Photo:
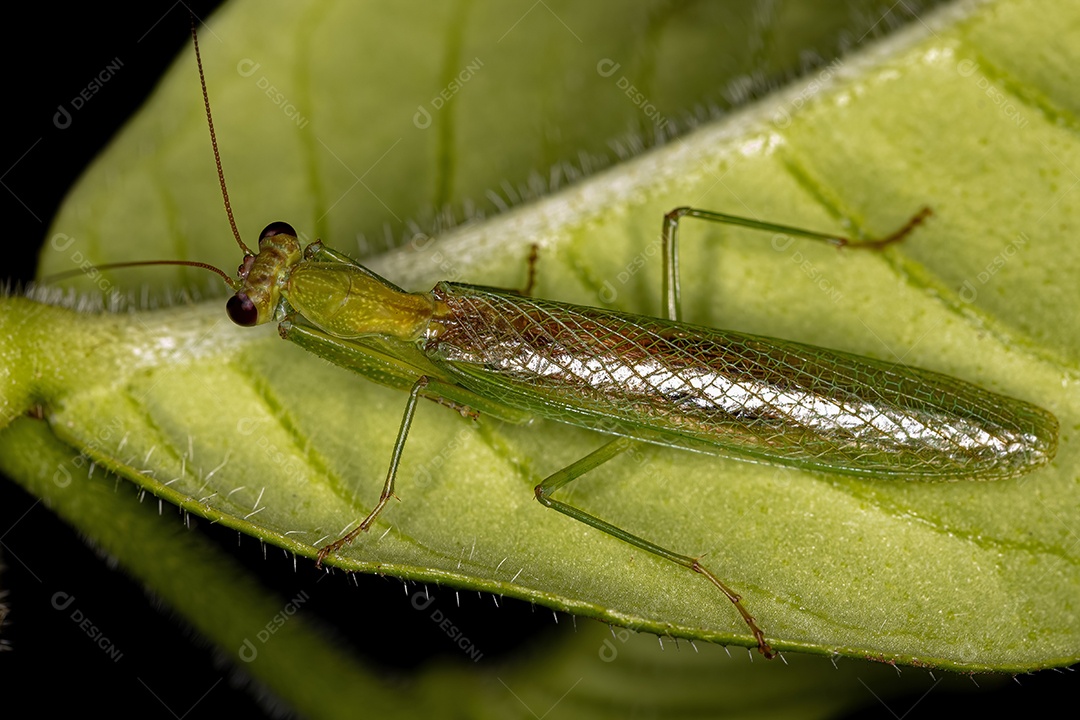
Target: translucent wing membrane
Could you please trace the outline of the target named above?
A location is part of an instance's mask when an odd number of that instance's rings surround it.
[[[1011,477],[1048,462],[1056,451],[1057,421],[1051,414],[1029,403],[991,393],[961,380],[933,372],[798,343],[678,323],[655,318],[539,300],[460,284],[441,283],[434,292],[447,310],[438,317],[442,329],[429,340],[426,349],[471,390],[542,416],[650,441],[742,458],[849,474],[936,479]]]

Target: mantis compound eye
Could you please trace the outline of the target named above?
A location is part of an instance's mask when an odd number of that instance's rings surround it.
[[[239,292],[227,301],[226,310],[229,317],[235,324],[245,327],[250,327],[258,324],[258,311],[255,305],[245,293]]]
[[[288,223],[278,221],[267,225],[260,234],[259,240],[261,240],[281,234],[297,237],[295,229]]]

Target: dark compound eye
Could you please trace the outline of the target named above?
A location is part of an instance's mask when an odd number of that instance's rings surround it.
[[[266,226],[260,235],[260,241],[273,236],[281,234],[297,237],[295,229],[288,223],[277,221]]]
[[[226,310],[229,317],[235,324],[245,327],[250,327],[258,324],[258,309],[245,293],[238,293],[227,301]]]

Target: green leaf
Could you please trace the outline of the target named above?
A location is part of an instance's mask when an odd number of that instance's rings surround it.
[[[1058,459],[1046,469],[1013,481],[940,485],[878,482],[770,468],[650,446],[601,468],[571,486],[575,504],[669,548],[699,555],[743,596],[776,648],[963,669],[1020,671],[1074,662],[1078,654],[1075,452],[1069,443],[1078,408],[1072,385],[1078,323],[1063,296],[1078,252],[1069,245],[1073,115],[1064,73],[1075,50],[1055,38],[1077,13],[1067,4],[1012,1],[929,16],[873,51],[849,57],[750,108],[543,199],[429,243],[424,237],[370,261],[373,270],[417,290],[446,277],[493,285],[520,286],[530,244],[540,245],[539,296],[656,314],[659,304],[658,229],[663,212],[687,203],[801,226],[873,234],[885,233],[927,204],[935,219],[898,249],[863,254],[690,225],[682,233],[686,319],[818,344],[928,367],[1037,403],[1057,413],[1063,429]],[[521,166],[546,168],[564,156],[539,133],[520,133],[554,103],[572,118],[585,98],[603,97],[619,119],[600,133],[640,120],[646,100],[672,116],[660,98],[693,62],[694,39],[714,28],[688,9],[642,16],[644,44],[605,45],[610,15],[544,17],[505,58],[500,36],[520,13],[460,3],[425,25],[440,53],[407,53],[377,30],[364,42],[342,38],[357,26],[322,8],[282,17],[296,38],[253,51],[266,30],[231,9],[214,28],[225,48],[204,50],[236,213],[267,221],[265,207],[352,253],[356,230],[410,232],[405,219],[475,196]],[[376,501],[405,396],[363,381],[278,340],[274,328],[234,329],[217,303],[145,313],[86,317],[7,298],[0,322],[5,338],[5,418],[39,402],[54,436],[172,503],[305,556],[339,534]],[[468,419],[424,402],[410,434],[395,502],[374,530],[338,557],[341,566],[485,590],[664,635],[747,645],[747,630],[728,603],[698,577],[543,508],[530,497],[533,484],[602,443],[598,434],[550,423],[521,427]],[[230,267],[237,262],[219,214],[187,57],[106,164],[90,172],[61,215],[43,258],[44,272],[68,269],[76,256],[100,261],[189,256]],[[512,79],[528,78],[541,57],[545,71],[528,88],[539,105],[504,100]],[[431,103],[472,58],[484,62],[437,113]],[[374,67],[370,57],[401,57],[400,76],[423,78],[418,90]],[[266,113],[273,144],[238,125]],[[368,59],[355,72],[328,51],[341,46]],[[413,125],[418,97],[430,106],[431,127]],[[407,22],[366,9],[369,26]],[[132,281],[117,274],[93,279],[99,288]],[[570,27],[590,42],[556,41]],[[609,58],[621,66],[610,76],[596,71]],[[650,89],[641,102],[619,85]]]
[[[826,717],[871,700],[865,689],[887,702],[901,692],[922,694],[939,684],[912,672],[900,678],[892,667],[830,662],[821,658],[791,658],[790,663],[753,663],[713,645],[665,652],[647,635],[582,623],[573,633],[551,633],[543,652],[523,653],[514,663],[485,661],[483,649],[468,646],[470,663],[431,662],[410,681],[407,702],[403,700],[401,679],[387,683],[379,666],[358,660],[311,627],[308,611],[320,601],[314,583],[286,599],[276,599],[235,564],[194,533],[186,533],[178,523],[163,525],[161,517],[131,494],[117,493],[114,479],[102,473],[85,477],[85,460],[57,441],[45,424],[23,418],[0,434],[0,463],[22,467],[22,481],[78,527],[94,528],[96,542],[156,590],[155,594],[216,642],[232,661],[305,716],[355,718],[358,708],[381,717],[448,716],[447,703],[493,717],[521,716],[523,708],[540,715],[557,707],[561,718],[625,717],[648,707],[672,716],[698,716],[702,709],[732,717],[791,716]],[[454,629],[465,611],[418,589],[406,598],[416,622]],[[209,692],[196,705],[204,710],[217,708],[218,696]],[[958,678],[945,681],[945,687],[964,688]],[[180,694],[194,701],[205,689]],[[173,667],[179,684],[184,684],[183,670]],[[760,698],[768,696],[770,706],[763,710]]]

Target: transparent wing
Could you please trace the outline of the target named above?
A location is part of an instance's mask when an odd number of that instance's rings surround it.
[[[836,472],[932,479],[989,478],[1015,476],[1049,461],[1055,454],[1058,424],[1053,415],[1029,403],[995,394],[946,375],[803,344],[679,323],[648,317],[540,300],[473,286],[442,283],[434,291],[444,306],[437,319],[441,328],[425,345],[425,353],[463,385],[480,394],[543,417],[659,443],[748,459]]]

